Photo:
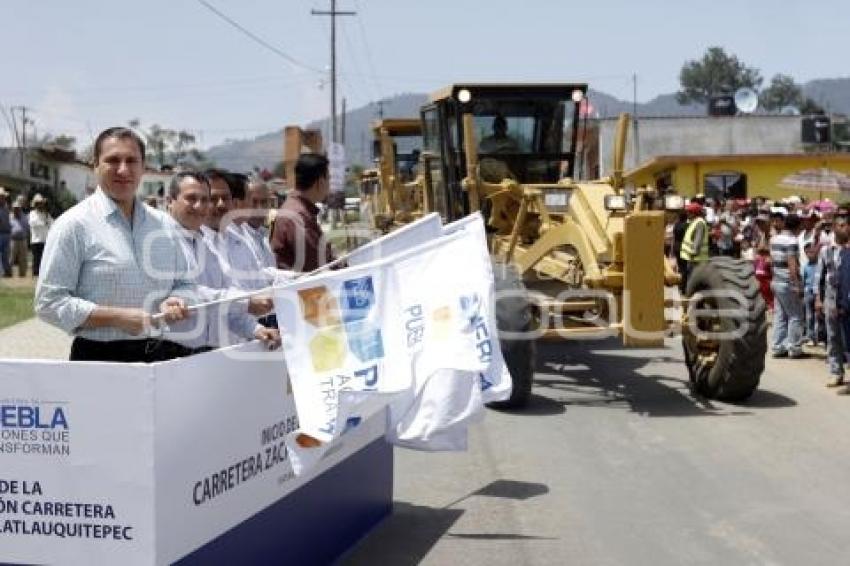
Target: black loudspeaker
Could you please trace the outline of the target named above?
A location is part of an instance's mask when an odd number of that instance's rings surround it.
[[[831,137],[831,122],[828,116],[817,115],[804,117],[801,121],[802,126],[801,137],[802,142],[808,144],[823,144],[830,143]]]
[[[737,111],[733,95],[719,95],[717,96],[712,96],[709,101],[708,112],[709,116],[735,116]]]

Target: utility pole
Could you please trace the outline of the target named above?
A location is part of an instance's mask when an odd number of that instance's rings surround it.
[[[15,110],[19,110],[22,117],[21,121],[22,131],[21,139],[19,140],[20,168],[22,174],[24,171],[24,155],[27,147],[26,132],[27,124],[33,122],[27,118],[27,111],[32,109],[22,105],[23,106],[12,107],[11,109],[13,122],[15,122],[15,115],[14,117]],[[17,127],[16,129],[16,137],[17,135]]]
[[[346,136],[346,123],[347,119],[346,110],[346,98],[344,97],[342,98],[341,121],[342,119],[340,142],[345,146]]]
[[[384,107],[385,101],[382,99],[376,102],[378,109],[377,113],[378,119],[383,119],[384,115]]]
[[[330,11],[311,10],[312,15],[330,16],[331,20],[331,94],[331,138],[334,143],[338,141],[337,119],[336,106],[336,16],[351,16],[356,15],[356,12],[350,11],[336,11],[336,0],[330,0]]]
[[[634,137],[635,159],[635,167],[640,166],[640,151],[639,132],[638,121],[637,98],[637,73],[633,73],[633,123]]]

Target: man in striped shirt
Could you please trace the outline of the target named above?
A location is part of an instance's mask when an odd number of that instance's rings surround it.
[[[802,346],[803,313],[802,286],[800,274],[798,233],[802,222],[797,214],[788,214],[779,226],[781,230],[770,239],[770,250],[773,272],[771,287],[775,297],[775,306],[772,353],[774,357],[783,357],[798,358],[803,357]]]

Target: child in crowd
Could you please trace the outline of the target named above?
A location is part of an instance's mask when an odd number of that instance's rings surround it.
[[[749,261],[754,261],[756,256],[755,250],[752,246],[750,241],[742,236],[738,236],[738,242],[740,246],[740,255],[742,259]]]
[[[760,287],[761,293],[770,311],[774,310],[774,299],[771,287],[772,271],[770,263],[770,251],[766,248],[761,248],[757,250],[754,263],[755,275]]]
[[[818,248],[811,240],[805,244],[804,249],[808,261],[804,264],[802,276],[804,292],[805,319],[804,338],[811,346],[817,345],[820,332],[820,326],[815,307],[814,281],[816,274],[816,270],[818,258]]]

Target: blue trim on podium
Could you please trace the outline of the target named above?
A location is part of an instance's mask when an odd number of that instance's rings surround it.
[[[229,565],[250,566],[320,564],[330,564],[355,544],[391,512],[393,488],[393,449],[383,438],[379,438],[279,501],[178,561],[179,566],[202,565]]]

